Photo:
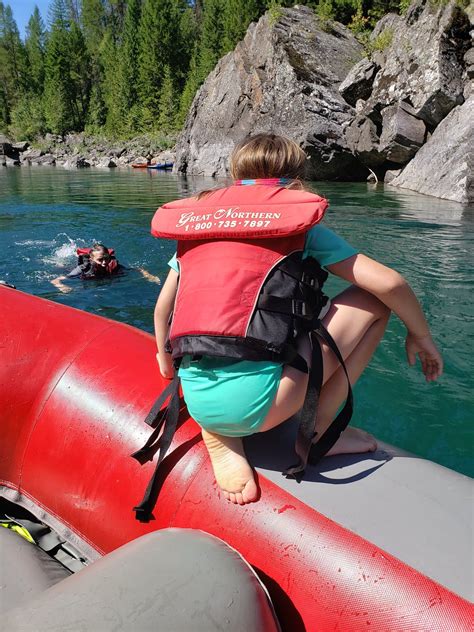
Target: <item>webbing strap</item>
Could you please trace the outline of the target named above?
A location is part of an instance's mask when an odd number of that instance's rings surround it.
[[[320,393],[322,385],[323,371],[322,352],[318,341],[312,337],[312,360],[307,390],[303,407],[297,414],[299,423],[295,445],[295,451],[299,459],[298,463],[286,469],[283,473],[287,478],[294,478],[300,483],[308,460],[312,442],[315,436],[315,420],[317,415]]]
[[[316,333],[319,337],[323,339],[336,356],[346,376],[348,389],[345,403],[343,407],[331,424],[318,440],[318,441],[311,446],[309,457],[309,462],[314,465],[331,449],[338,439],[349,423],[353,412],[353,395],[348,372],[341,354],[334,340],[325,327],[321,324]]]
[[[303,408],[298,412],[299,423],[295,445],[295,451],[299,459],[298,463],[286,469],[283,473],[287,478],[293,478],[300,482],[303,477],[307,463],[316,464],[333,446],[351,419],[353,407],[353,399],[350,381],[342,356],[335,342],[323,325],[320,323],[311,335],[312,341],[312,364],[309,376],[308,387]],[[346,376],[348,385],[348,394],[343,408],[322,436],[314,444],[313,441],[316,436],[315,427],[323,375],[323,362],[321,349],[317,337],[319,337],[326,343],[336,356],[342,367]]]
[[[312,321],[315,315],[313,310],[308,301],[304,301],[304,300],[280,297],[268,294],[263,294],[258,298],[257,307],[259,309],[290,315]]]
[[[179,378],[176,371],[174,378],[158,398],[144,421],[155,429],[142,448],[130,455],[141,463],[152,459],[157,447],[159,447],[159,454],[155,470],[149,482],[141,503],[133,508],[139,521],[144,522],[149,521],[154,504],[159,490],[158,475],[160,466],[167,453],[176,430],[179,416]],[[171,397],[168,405],[161,411],[161,407],[168,397]]]

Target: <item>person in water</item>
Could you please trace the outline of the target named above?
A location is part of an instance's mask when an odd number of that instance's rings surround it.
[[[122,274],[127,269],[119,263],[115,257],[114,250],[107,248],[103,243],[94,243],[90,249],[78,249],[78,262],[75,268],[66,275],[62,275],[55,278],[50,282],[63,293],[71,292],[72,288],[63,283],[64,280],[76,278],[85,279],[105,279]],[[160,283],[160,279],[141,268],[138,268],[143,277],[156,283]]]
[[[184,398],[191,415],[202,428],[202,436],[209,454],[217,484],[228,501],[242,505],[258,499],[258,489],[253,471],[245,455],[242,436],[270,430],[296,414],[303,404],[308,384],[308,374],[291,366],[267,361],[236,360],[203,355],[196,358],[184,357],[179,369]],[[303,256],[315,258],[324,269],[351,284],[326,305],[319,317],[339,348],[352,385],[356,382],[367,365],[384,334],[391,311],[400,318],[407,328],[405,347],[409,365],[414,365],[418,355],[427,383],[435,380],[442,374],[443,363],[418,300],[405,279],[396,271],[361,253],[330,229],[319,223],[306,232]],[[304,190],[303,178],[306,156],[302,149],[289,139],[271,134],[259,134],[245,140],[234,149],[230,161],[230,170],[233,180],[250,187],[271,179],[282,179],[286,188]],[[348,391],[343,368],[330,348],[322,341],[323,377],[315,429],[319,438],[330,425]],[[159,368],[163,377],[170,379],[174,376],[173,361],[165,346],[177,292],[179,271],[175,256],[169,263],[171,269],[157,300],[154,316]],[[363,430],[348,425],[327,455],[373,452],[378,447],[375,438]],[[299,341],[299,352],[310,364],[311,350],[308,334]]]

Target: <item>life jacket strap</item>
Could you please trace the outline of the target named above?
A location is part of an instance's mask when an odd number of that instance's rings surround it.
[[[316,315],[308,301],[289,298],[285,298],[267,294],[262,294],[259,298],[257,304],[258,309],[289,315],[311,321],[312,321]]]
[[[300,482],[304,475],[307,463],[315,464],[331,449],[347,426],[351,418],[353,410],[353,398],[351,385],[344,361],[334,339],[320,322],[317,327],[311,335],[312,341],[312,364],[309,376],[308,386],[304,404],[298,415],[299,423],[295,445],[295,451],[299,459],[298,463],[286,469],[283,473],[287,478],[293,478]],[[339,361],[347,378],[348,390],[346,401],[343,408],[320,438],[314,444],[314,440],[317,435],[315,428],[323,376],[323,361],[321,349],[318,338],[322,339],[334,353]]]
[[[291,256],[286,258],[278,264],[278,270],[291,277],[303,284],[308,286],[312,289],[322,288],[328,277],[328,272],[323,269],[320,266],[313,257],[308,257],[302,260],[302,262],[294,260]]]
[[[179,389],[179,378],[176,371],[174,378],[157,399],[145,420],[148,425],[152,426],[154,430],[142,448],[131,455],[142,464],[146,461],[151,459],[159,447],[159,455],[155,469],[146,489],[141,503],[133,508],[139,521],[148,522],[152,516],[151,511],[156,501],[162,481],[159,480],[159,469],[168,451],[177,427],[180,406]],[[168,405],[162,410],[163,403],[170,397]]]

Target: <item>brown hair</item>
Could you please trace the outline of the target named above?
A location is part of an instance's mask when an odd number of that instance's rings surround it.
[[[231,155],[230,162],[230,171],[233,179],[275,178],[287,178],[292,180],[303,179],[304,173],[307,156],[297,143],[285,137],[269,133],[260,133],[245,139],[237,145]]]
[[[271,133],[260,133],[244,138],[234,149],[230,157],[230,170],[231,176],[234,180],[249,179],[278,178],[287,178],[291,181],[285,186],[292,189],[306,189],[303,181],[307,156],[297,143],[289,138]],[[197,195],[198,199],[220,188],[202,191]]]
[[[90,254],[94,253],[98,253],[102,255],[108,255],[110,258],[110,253],[108,248],[103,244],[97,242],[92,245],[90,252]]]

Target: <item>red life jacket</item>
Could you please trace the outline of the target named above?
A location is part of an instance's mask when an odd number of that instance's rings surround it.
[[[283,362],[308,373],[306,361],[297,353],[296,340],[305,331],[322,338],[334,352],[345,370],[343,360],[332,338],[319,321],[319,313],[327,300],[321,289],[328,275],[312,257],[302,258],[307,231],[321,220],[328,204],[325,199],[306,191],[257,185],[234,186],[214,191],[203,197],[177,200],[163,205],[156,213],[152,221],[153,236],[178,240],[179,284],[170,328],[169,347],[177,367],[183,355],[199,356],[204,355]],[[321,347],[314,338],[312,362],[305,404],[299,413],[300,420],[295,448],[299,461],[283,473],[300,481],[308,461],[315,463],[332,447],[349,422],[352,410],[352,396],[348,378],[348,397],[345,405],[330,427],[314,445],[316,413],[323,373]],[[156,469],[141,503],[134,508],[138,520],[148,521],[158,492],[158,471],[176,430],[179,411],[178,378],[178,373],[159,397],[145,421],[155,429],[143,448],[131,456],[142,462],[149,459],[159,443],[160,450]],[[160,409],[169,397],[169,403],[165,410]]]
[[[152,235],[179,240],[177,254],[180,270],[180,279],[170,332],[170,344],[174,360],[185,355],[214,355],[259,360],[291,362],[297,353],[292,344],[299,332],[311,329],[309,323],[315,320],[326,300],[320,289],[327,276],[313,258],[302,260],[306,232],[321,220],[327,207],[327,200],[307,192],[257,185],[247,187],[233,186],[213,192],[200,199],[194,198],[179,200],[166,204],[158,210],[152,222]]]
[[[111,275],[115,273],[118,267],[118,262],[115,257],[115,253],[114,249],[110,248],[107,250],[110,257],[108,264],[103,268],[101,268],[101,272]],[[77,248],[76,253],[78,256],[78,265],[81,265],[85,263],[92,263],[90,260],[90,255],[93,248]],[[83,278],[94,278],[96,275],[95,271],[92,265],[89,271],[84,272]]]

